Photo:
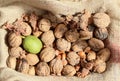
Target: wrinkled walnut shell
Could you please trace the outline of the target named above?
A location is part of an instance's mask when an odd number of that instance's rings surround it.
[[[77,30],[70,30],[65,33],[65,39],[66,37],[67,41],[71,42],[75,42],[78,38],[79,40],[79,32],[78,34]]]
[[[93,37],[93,33],[89,31],[82,31],[81,29],[80,34],[80,39],[85,40],[87,40]]]
[[[48,31],[43,33],[41,39],[43,43],[47,46],[52,46],[53,43],[55,39],[54,35],[52,30],[50,30]]]
[[[39,59],[37,55],[35,54],[27,54],[26,56],[26,60],[27,60],[29,65],[34,65],[38,63],[39,61]]]
[[[50,69],[52,73],[57,75],[61,75],[61,72],[63,68],[62,60],[60,58],[57,58],[53,59],[50,63]]]
[[[56,38],[60,38],[64,36],[64,33],[68,30],[66,26],[64,25],[66,24],[58,24],[56,28],[55,27],[55,32],[54,33]]]
[[[22,40],[21,36],[14,33],[10,33],[8,37],[8,42],[11,47],[17,47],[21,45],[22,41]]]
[[[36,74],[40,76],[45,76],[50,75],[50,69],[47,63],[45,62],[41,62],[37,65],[36,70]]]
[[[50,27],[51,27],[51,23],[48,19],[44,18],[40,20],[39,25],[39,29],[44,32],[49,31]]]
[[[94,64],[94,72],[103,73],[106,69],[106,63],[103,61],[99,59],[97,59]]]
[[[84,50],[88,45],[86,41],[80,39],[78,40],[72,44],[72,50],[76,52],[78,52]]]
[[[97,51],[102,50],[100,49],[104,48],[104,44],[103,41],[100,40],[95,38],[91,38],[88,42],[88,43],[92,50]]]
[[[70,65],[66,65],[66,67],[65,65],[62,71],[62,74],[66,76],[74,76],[76,72],[75,68],[74,67]]]
[[[19,58],[21,53],[22,55],[23,49],[20,47],[12,47],[14,48],[10,48],[8,51],[10,56],[18,58],[18,56]]]
[[[97,59],[96,58],[96,53],[93,51],[89,51],[87,55],[87,60],[90,61]]]
[[[108,36],[108,32],[106,28],[99,28],[95,29],[94,33],[95,37],[101,40],[103,40],[107,38]]]
[[[59,49],[61,51],[69,51],[71,47],[71,43],[66,40],[62,38],[58,38],[60,39],[57,39],[56,43],[57,49]]]
[[[48,62],[52,60],[55,56],[56,52],[52,47],[47,47],[45,48],[41,51],[40,56],[41,61]]]
[[[69,52],[67,55],[67,57],[68,63],[72,65],[73,66],[79,63],[80,61],[80,59],[79,55],[76,54],[76,52]]]
[[[22,35],[27,36],[31,34],[32,33],[32,29],[29,24],[25,23],[26,22],[21,22],[21,27],[19,28],[23,30]]]
[[[29,65],[26,59],[25,58],[21,58],[23,59],[20,59],[20,64],[19,62],[18,69],[17,70],[22,73],[27,74],[29,69]]]

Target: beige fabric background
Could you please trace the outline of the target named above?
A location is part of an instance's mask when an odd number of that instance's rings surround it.
[[[36,11],[37,14],[44,14],[45,10],[47,10],[53,13],[59,20],[60,15],[58,14],[74,14],[75,12],[79,12],[83,10],[84,9],[86,9],[92,12],[106,12],[110,15],[111,19],[111,23],[108,29],[109,29],[109,33],[110,35],[107,42],[108,43],[108,47],[110,48],[112,53],[110,61],[108,64],[108,68],[106,72],[102,74],[98,74],[94,73],[90,75],[83,79],[84,78],[70,77],[60,77],[52,76],[42,77],[25,75],[10,69],[6,67],[6,60],[8,56],[8,48],[5,43],[5,37],[7,32],[5,30],[1,29],[0,30],[0,81],[120,81],[120,0],[0,0],[0,27],[4,22],[9,21],[7,22],[12,22],[17,18],[18,18],[23,14],[21,13],[27,12]]]

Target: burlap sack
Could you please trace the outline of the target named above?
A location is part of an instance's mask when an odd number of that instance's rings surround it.
[[[28,12],[34,11],[39,14],[44,14],[45,10],[52,12],[58,19],[60,18],[60,14],[74,14],[75,12],[79,12],[83,10],[84,9],[86,9],[92,12],[106,12],[110,15],[111,19],[111,23],[109,27],[108,26],[109,32],[110,37],[109,35],[107,42],[106,40],[107,45],[111,50],[112,56],[111,54],[111,58],[107,66],[108,66],[107,70],[105,73],[99,74],[93,73],[85,78],[69,77],[48,76],[47,77],[33,76],[26,75],[15,71],[11,69],[7,68],[6,64],[6,60],[8,56],[8,47],[7,47],[5,42],[6,34],[8,32],[4,31],[6,30],[0,29],[0,81],[82,81],[120,81],[120,28],[120,0],[0,0],[0,25],[7,21],[12,22],[17,18],[19,18],[24,12]]]

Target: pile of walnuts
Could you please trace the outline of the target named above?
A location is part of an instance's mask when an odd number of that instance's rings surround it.
[[[23,18],[17,19],[13,24],[7,23],[4,26],[4,28],[9,30],[8,37],[9,51],[9,56],[7,60],[7,64],[10,68],[14,69],[19,72],[31,75],[45,76],[50,75],[55,75],[62,76],[60,75],[67,76],[73,76],[84,77],[91,73],[92,72],[103,73],[106,69],[106,63],[109,59],[110,55],[110,51],[105,45],[103,41],[107,38],[109,34],[108,35],[107,27],[109,26],[110,22],[110,17],[105,13],[90,13],[89,11],[85,10],[83,12],[77,13],[73,15],[62,15],[60,21],[62,22],[57,23],[56,20],[57,18],[49,13],[41,16],[38,16],[34,13],[29,14],[25,14],[21,17]],[[28,35],[33,35],[39,38],[42,42],[44,46],[40,52],[40,53],[36,54],[32,54],[25,51],[21,45],[22,43],[22,36],[30,36]]]

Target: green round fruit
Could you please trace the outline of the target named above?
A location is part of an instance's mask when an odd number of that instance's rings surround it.
[[[40,52],[42,48],[42,44],[41,40],[34,36],[30,35],[30,36],[25,37],[23,41],[23,48],[28,52],[36,54]]]

